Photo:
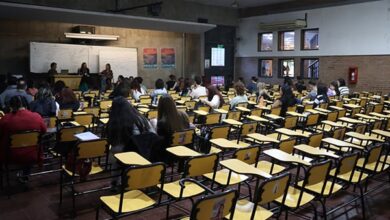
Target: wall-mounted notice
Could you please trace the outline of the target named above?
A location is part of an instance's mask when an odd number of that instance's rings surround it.
[[[157,48],[145,48],[144,47],[143,52],[144,68],[157,68]]]
[[[175,49],[173,48],[161,48],[161,64],[162,68],[174,68],[175,66]]]
[[[219,46],[216,48],[211,48],[211,66],[218,66],[222,67],[225,66],[225,48],[221,47],[223,46]]]

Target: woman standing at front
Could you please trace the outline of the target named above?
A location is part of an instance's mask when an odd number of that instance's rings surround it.
[[[112,87],[112,85],[113,73],[111,69],[111,65],[108,63],[107,63],[104,70],[101,73],[101,92],[105,92],[107,88],[108,89],[111,89]]]

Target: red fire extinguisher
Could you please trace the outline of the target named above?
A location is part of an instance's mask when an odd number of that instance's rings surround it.
[[[349,74],[348,76],[350,85],[351,84],[356,84],[358,81],[358,68],[356,67],[350,67],[349,70]]]

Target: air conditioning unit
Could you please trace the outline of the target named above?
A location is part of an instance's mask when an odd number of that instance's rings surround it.
[[[259,25],[259,29],[263,31],[276,31],[280,30],[297,29],[303,28],[307,27],[307,23],[306,20],[301,19],[298,19],[294,20],[286,21],[282,21],[267,23],[260,23]]]

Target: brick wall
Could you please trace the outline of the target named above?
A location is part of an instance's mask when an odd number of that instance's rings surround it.
[[[381,91],[385,93],[390,93],[390,56],[338,56],[330,57],[326,57],[319,57],[320,67],[320,76],[319,81],[329,84],[328,83],[341,77],[347,80],[348,72],[349,67],[358,67],[358,83],[355,85],[348,85],[352,91]],[[261,58],[253,57],[244,58],[240,57],[236,59],[235,74],[236,78],[242,76],[248,83],[252,76],[257,76],[258,72],[258,59]],[[273,78],[260,78],[260,80],[270,84],[282,83],[283,79],[277,77],[278,73],[278,58],[271,58],[273,61]],[[295,62],[295,76],[301,72],[301,58],[294,58]]]

